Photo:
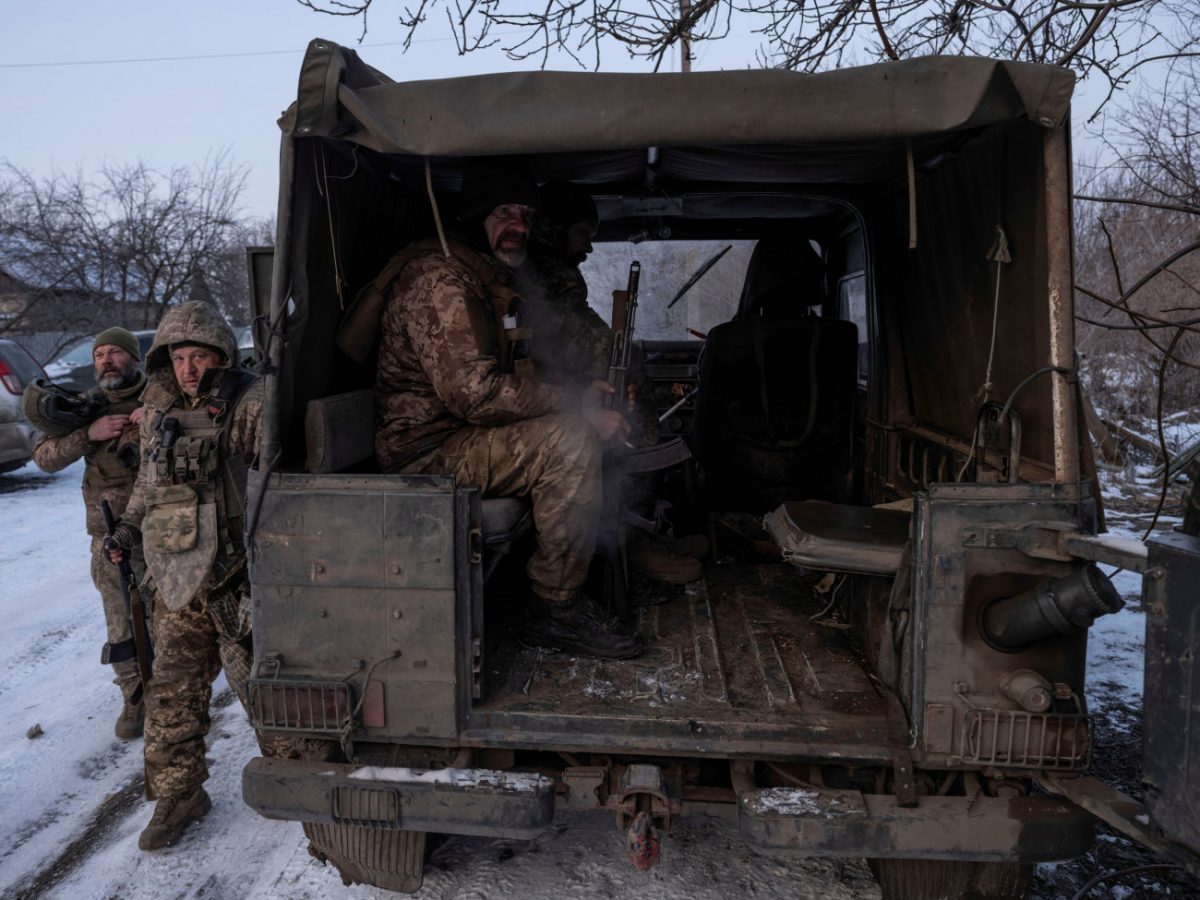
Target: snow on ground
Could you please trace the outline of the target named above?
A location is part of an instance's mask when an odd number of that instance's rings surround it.
[[[121,743],[111,733],[121,700],[98,656],[105,637],[100,602],[91,584],[80,488],[81,465],[47,477],[31,465],[0,479],[0,520],[6,540],[0,547],[0,613],[9,661],[0,678],[0,898],[100,898],[155,900],[166,898],[305,900],[396,897],[365,886],[344,887],[335,871],[310,858],[299,824],[262,819],[240,802],[240,770],[257,752],[252,731],[221,677],[213,687],[217,700],[209,739],[211,814],[190,828],[178,846],[152,855],[138,851],[136,840],[153,807],[141,798],[141,742]],[[634,897],[716,900],[738,895],[760,898],[879,898],[879,890],[862,860],[780,860],[755,856],[739,839],[733,822],[703,817],[682,820],[664,839],[660,866],[649,873],[638,873],[625,859],[624,840],[609,814],[561,814],[544,834],[530,842],[453,837],[433,853],[419,898],[516,898],[542,900]],[[38,723],[43,736],[29,740],[25,731]]]
[[[335,871],[312,860],[298,824],[263,820],[240,802],[240,769],[258,752],[250,727],[222,679],[217,680],[210,742],[212,813],[190,829],[177,847],[155,854],[140,853],[135,842],[152,809],[142,798],[140,741],[122,743],[111,735],[120,700],[98,658],[105,631],[99,601],[91,584],[77,465],[50,477],[29,466],[0,479],[0,520],[6,540],[0,547],[0,613],[9,661],[0,677],[0,898],[259,898],[297,900],[395,897],[371,887],[344,887]],[[739,839],[733,822],[702,817],[682,820],[664,839],[661,865],[649,873],[637,873],[625,859],[623,838],[607,814],[560,814],[553,827],[531,842],[452,837],[433,854],[419,898],[508,898],[559,900],[645,896],[657,898],[875,898],[880,892],[860,860],[782,860],[755,856]],[[1141,705],[1143,624],[1139,575],[1124,571],[1113,578],[1127,605],[1121,613],[1100,619],[1090,633],[1089,698],[1093,713],[1103,714],[1110,700],[1123,709]],[[1113,534],[1140,539],[1145,517],[1109,516]],[[44,733],[33,740],[25,733],[36,724]]]

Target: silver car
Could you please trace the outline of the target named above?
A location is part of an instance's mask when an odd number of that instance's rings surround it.
[[[43,373],[38,364],[19,343],[0,338],[0,473],[12,471],[25,465],[32,457],[33,449],[39,434],[25,417],[21,407],[21,400],[25,385]]]
[[[96,387],[92,344],[95,337],[86,336],[71,344],[54,359],[46,364],[45,369],[47,376],[56,384],[72,392],[82,393]],[[139,343],[140,353],[143,360],[153,341],[155,331],[152,329],[133,332]]]

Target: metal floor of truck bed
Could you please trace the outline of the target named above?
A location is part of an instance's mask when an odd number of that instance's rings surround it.
[[[648,650],[636,660],[606,661],[527,649],[508,636],[484,660],[485,697],[470,712],[465,738],[468,744],[584,751],[688,755],[745,756],[855,762],[887,762],[885,701],[873,686],[855,649],[840,631],[809,620],[821,607],[790,565],[765,563],[753,565],[706,566],[706,575],[663,604],[636,609]]]

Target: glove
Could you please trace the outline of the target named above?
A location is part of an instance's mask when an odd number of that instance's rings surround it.
[[[126,553],[142,542],[142,536],[140,530],[131,524],[120,522],[115,525],[112,533],[105,537],[103,543],[103,549],[107,552],[118,550]]]

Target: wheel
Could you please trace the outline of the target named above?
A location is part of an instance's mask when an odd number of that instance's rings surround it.
[[[1025,896],[1033,866],[1014,863],[989,863],[954,861],[898,859],[869,859],[868,863],[881,888],[883,900],[941,900],[945,898],[963,898],[967,900],[1019,900]]]
[[[422,886],[426,839],[426,832],[364,826],[315,823],[303,823],[303,829],[310,842],[309,852],[318,859],[332,863],[339,871],[345,884],[363,883],[402,893],[415,893]]]

